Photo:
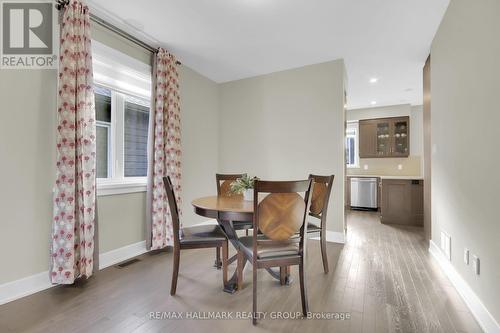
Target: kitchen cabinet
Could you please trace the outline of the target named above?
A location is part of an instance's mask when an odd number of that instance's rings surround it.
[[[385,224],[393,224],[414,225],[423,226],[423,180],[417,180],[383,179],[381,184],[381,222]]]
[[[372,158],[377,157],[377,122],[374,120],[360,120],[359,123],[359,158]]]
[[[391,118],[386,118],[362,120],[359,121],[359,154],[360,158],[401,157],[408,157],[410,146],[409,117],[395,117]]]

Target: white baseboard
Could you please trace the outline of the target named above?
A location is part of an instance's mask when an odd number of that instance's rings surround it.
[[[0,285],[0,305],[4,304],[49,288],[55,286],[50,282],[48,270],[24,278],[5,283]],[[147,252],[145,240],[140,242],[129,245],[104,253],[99,255],[99,269],[101,270],[105,268],[116,264]]]
[[[0,285],[0,305],[10,302],[15,300],[35,293],[46,289],[50,288],[52,285],[49,278],[49,271],[45,271],[40,273],[20,279],[16,280]]]
[[[344,233],[340,232],[328,231],[327,229],[326,234],[326,241],[329,242],[344,244],[345,244],[345,237]],[[312,237],[309,239],[318,240],[321,238],[319,236],[317,237]]]
[[[142,241],[137,243],[136,243],[125,246],[99,255],[99,269],[101,270],[108,267],[129,259],[148,252],[146,248],[146,241]]]
[[[489,312],[480,299],[455,269],[449,260],[445,256],[437,245],[432,241],[430,241],[429,251],[436,260],[443,271],[451,281],[455,288],[461,296],[473,315],[476,319],[483,330],[488,333],[500,333],[500,326]]]
[[[193,226],[210,225],[216,225],[219,223],[214,219],[209,219],[211,220],[207,220],[199,223],[194,224]]]

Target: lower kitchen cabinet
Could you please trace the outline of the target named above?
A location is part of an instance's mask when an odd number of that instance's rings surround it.
[[[423,226],[423,180],[410,180],[388,179],[382,179],[381,198],[381,222],[385,224],[391,224],[414,225]]]

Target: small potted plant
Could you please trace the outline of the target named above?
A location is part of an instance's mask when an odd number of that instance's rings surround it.
[[[254,181],[258,179],[257,177],[251,177],[247,175],[237,179],[231,183],[230,189],[232,193],[239,194],[243,194],[244,201],[245,200],[249,201],[253,200],[253,191]]]

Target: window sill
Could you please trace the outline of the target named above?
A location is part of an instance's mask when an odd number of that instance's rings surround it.
[[[349,169],[356,169],[361,167],[358,165],[347,165],[346,167]]]
[[[107,196],[112,195],[133,193],[146,192],[147,190],[147,180],[145,177],[144,179],[140,178],[140,179],[118,181],[102,180],[97,180],[97,196]]]

